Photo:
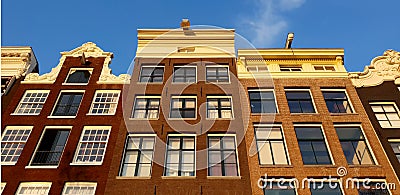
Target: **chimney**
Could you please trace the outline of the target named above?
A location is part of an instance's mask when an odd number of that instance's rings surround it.
[[[185,30],[188,30],[190,27],[190,23],[189,19],[182,19],[181,24],[180,22],[180,27]]]
[[[294,33],[288,33],[285,45],[285,49],[290,49],[294,38]]]

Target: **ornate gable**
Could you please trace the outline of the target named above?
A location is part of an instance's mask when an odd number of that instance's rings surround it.
[[[37,73],[31,73],[27,75],[22,83],[27,84],[53,84],[57,77],[66,58],[67,57],[105,57],[105,58],[102,70],[99,81],[96,82],[99,84],[124,84],[129,82],[130,75],[126,74],[122,74],[118,76],[113,75],[109,66],[111,62],[111,58],[113,57],[113,53],[109,52],[105,52],[94,43],[88,42],[81,45],[81,46],[70,51],[61,52],[61,57],[58,65],[54,68],[52,68],[51,72],[41,75]]]
[[[365,67],[364,72],[359,72],[349,73],[349,77],[355,87],[365,87],[376,86],[381,84],[385,81],[393,81],[397,84],[400,84],[400,52],[395,51],[390,49],[384,52],[383,56],[379,56],[375,58],[371,61],[371,65]]]

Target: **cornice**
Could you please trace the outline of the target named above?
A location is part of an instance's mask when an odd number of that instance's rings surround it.
[[[3,46],[1,49],[1,76],[15,76],[16,78],[17,79],[33,71],[37,65],[36,57],[35,56],[33,52],[31,47],[25,46],[15,47],[17,46]]]
[[[384,52],[382,56],[376,57],[372,60],[370,65],[365,67],[363,72],[355,72],[349,73],[349,77],[355,87],[367,87],[376,86],[381,84],[385,81],[393,81],[397,84],[400,84],[400,52],[390,49]]]
[[[41,75],[37,73],[32,73],[27,75],[22,83],[27,84],[53,84],[55,81],[59,73],[64,62],[67,57],[82,57],[80,56],[89,57],[95,57],[93,58],[101,57],[105,58],[101,74],[98,83],[107,84],[111,83],[112,84],[125,84],[128,77],[129,79],[129,75],[121,75],[117,77],[111,73],[111,69],[108,67],[111,62],[111,58],[113,57],[113,53],[109,52],[105,52],[94,43],[90,42],[87,42],[76,48],[70,51],[60,52],[61,57],[57,66],[52,68],[51,72]]]

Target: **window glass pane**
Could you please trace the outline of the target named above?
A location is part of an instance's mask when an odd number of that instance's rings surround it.
[[[363,139],[364,137],[362,133],[360,128],[358,127],[337,127],[335,128],[338,135],[339,139],[344,140],[356,140]]]
[[[258,150],[259,154],[260,164],[273,164],[272,155],[271,149],[269,143],[267,142],[258,142],[257,145]]]
[[[90,71],[88,70],[75,70],[73,73],[69,74],[67,79],[66,83],[88,83],[89,79],[91,75]]]
[[[317,164],[316,158],[315,158],[313,150],[312,143],[310,142],[304,142],[302,141],[298,143],[300,148],[301,153],[304,164]]]
[[[320,142],[312,142],[312,145],[316,159],[318,164],[331,164],[331,162],[329,154],[325,144],[323,141],[318,141]]]
[[[280,141],[273,141],[269,142],[271,143],[272,152],[274,156],[275,165],[276,164],[288,164],[287,161],[286,156],[286,152],[283,143]]]
[[[296,135],[298,139],[322,139],[324,138],[320,128],[318,127],[295,127]]]
[[[321,182],[313,182],[315,183],[314,187],[313,185],[310,186],[311,194],[314,195],[342,195],[341,189],[339,183],[333,183],[335,182],[327,183],[323,183],[321,186]]]

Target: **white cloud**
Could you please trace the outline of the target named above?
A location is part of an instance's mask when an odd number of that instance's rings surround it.
[[[288,26],[288,22],[282,16],[283,13],[298,8],[303,4],[304,4],[305,0],[256,0],[256,7],[257,5],[256,13],[252,16],[248,16],[244,19],[240,28],[245,28],[244,31],[247,31],[248,35],[247,37],[250,37],[250,41],[257,47],[266,47],[271,46],[274,41],[276,37],[284,33]]]

